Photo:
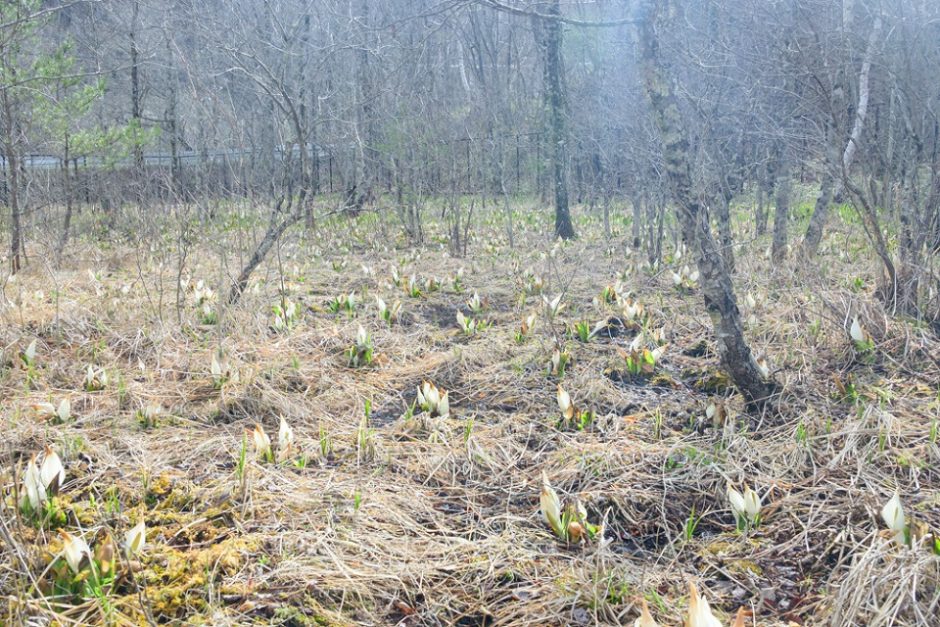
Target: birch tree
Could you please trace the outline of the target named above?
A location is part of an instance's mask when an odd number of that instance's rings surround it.
[[[756,408],[766,406],[775,396],[778,387],[774,381],[763,376],[747,343],[729,272],[709,224],[707,211],[694,190],[692,173],[693,167],[690,145],[672,78],[668,75],[660,44],[660,29],[664,23],[667,0],[644,0],[641,8],[638,27],[640,44],[640,54],[645,86],[654,120],[659,131],[663,152],[665,172],[685,243],[691,250],[701,277],[701,288],[706,308],[711,319],[722,367],[727,371],[749,405]]]

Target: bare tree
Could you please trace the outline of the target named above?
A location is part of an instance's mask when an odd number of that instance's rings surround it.
[[[772,162],[772,178],[774,182],[775,196],[774,195],[775,205],[771,254],[771,259],[776,264],[783,262],[787,256],[788,238],[788,226],[790,214],[791,190],[790,155],[787,147],[782,140],[776,148],[777,153]]]
[[[459,230],[461,251],[473,235],[466,195],[475,196],[475,220],[498,198],[510,243],[519,243],[512,196],[553,191],[555,236],[575,235],[571,203],[584,202],[602,221],[611,243],[622,211],[630,211],[632,241],[656,263],[671,225],[663,210],[678,199],[710,228],[728,274],[734,274],[743,205],[755,203],[753,234],[764,234],[773,215],[773,257],[783,259],[802,184],[818,180],[819,191],[802,246],[809,256],[817,251],[832,204],[840,195],[862,211],[873,249],[885,265],[885,283],[914,286],[886,300],[905,303],[929,286],[933,242],[940,238],[931,188],[933,93],[917,83],[939,46],[912,23],[932,24],[934,7],[889,0],[835,4],[822,0],[673,2],[677,16],[664,36],[662,72],[682,87],[673,89],[687,146],[688,179],[677,189],[674,144],[661,142],[663,125],[645,106],[651,73],[635,60],[632,22],[622,4],[551,0],[326,0],[314,11],[302,0],[185,3],[172,0],[66,4],[31,21],[33,0],[8,3],[2,33],[3,92],[0,96],[0,147],[4,153],[12,267],[18,268],[33,224],[62,223],[60,249],[75,236],[94,235],[92,221],[73,221],[86,204],[106,209],[110,222],[127,213],[143,224],[142,204],[167,198],[208,222],[223,213],[260,212],[264,226],[237,249],[236,293],[300,214],[312,233],[318,208],[368,210],[397,219],[412,245],[425,244],[423,221],[436,201]],[[66,151],[59,149],[63,135],[37,124],[21,82],[29,62],[69,36],[75,40],[75,75],[106,79],[106,89],[85,115],[71,117]],[[98,150],[82,150],[74,139],[82,132],[121,128]],[[52,179],[34,169],[29,152],[57,155],[59,169]],[[60,99],[50,90],[29,89],[46,100]],[[905,48],[898,38],[902,32],[915,43]],[[50,219],[64,204],[66,220]],[[923,311],[922,295],[912,310]]]
[[[771,401],[777,389],[776,384],[763,376],[744,337],[743,326],[734,293],[731,278],[709,225],[707,212],[693,189],[691,154],[678,101],[671,79],[666,72],[660,48],[658,29],[666,0],[646,0],[642,6],[639,28],[644,79],[653,115],[661,137],[666,175],[677,210],[684,240],[693,252],[700,273],[703,297],[712,322],[721,363],[751,406],[763,406]]]
[[[288,140],[282,147],[279,176],[271,185],[277,190],[264,235],[232,283],[228,298],[230,304],[236,303],[247,285],[251,275],[286,231],[305,216],[304,208],[312,183],[310,149],[308,143],[310,119],[304,112],[304,95],[308,87],[303,74],[292,70],[292,66],[306,58],[298,49],[308,44],[309,21],[305,12],[275,13],[268,7],[232,15],[243,36],[237,45],[220,41],[220,47],[234,64],[235,71],[246,77],[275,108],[288,132]],[[299,171],[297,186],[292,176],[295,160]]]
[[[0,131],[7,178],[7,198],[10,209],[10,270],[13,275],[20,270],[22,264],[21,257],[24,253],[20,181],[21,165],[19,157],[25,139],[21,119],[24,102],[24,81],[28,81],[30,77],[24,75],[24,49],[33,37],[36,26],[31,6],[26,3],[14,2],[0,8],[0,22],[10,25],[0,30],[0,82],[0,113],[2,120]]]
[[[568,240],[576,235],[570,218],[568,187],[568,162],[569,156],[567,126],[567,102],[564,84],[564,71],[562,55],[563,25],[559,18],[561,14],[560,0],[550,0],[542,26],[541,45],[543,52],[545,96],[548,113],[549,134],[551,141],[551,146],[555,215],[555,235]]]
[[[876,16],[865,52],[858,78],[858,100],[851,132],[839,159],[834,144],[834,129],[839,128],[838,117],[845,108],[839,106],[844,90],[838,90],[838,94],[833,96],[832,118],[827,125],[828,131],[826,157],[827,165],[813,211],[805,233],[802,245],[804,252],[811,257],[816,255],[828,217],[829,209],[833,199],[840,196],[843,190],[842,171],[850,172],[855,158],[867,115],[870,92],[869,82],[873,57],[878,44],[882,25],[882,18]]]
[[[923,289],[931,274],[932,260],[937,253],[936,237],[940,220],[940,117],[933,105],[940,97],[936,83],[922,80],[940,60],[940,51],[935,47],[914,52],[906,45],[893,47],[880,57],[881,76],[871,82],[881,90],[871,95],[867,73],[876,67],[873,59],[862,80],[855,126],[848,146],[851,150],[841,164],[841,182],[861,220],[866,234],[882,264],[882,278],[879,292],[889,310],[907,316],[937,321],[940,311],[935,301],[932,310],[926,307],[930,291]],[[929,23],[939,17],[935,7],[894,5],[893,18],[887,30],[904,42],[920,42],[931,38]],[[885,103],[868,133],[858,132],[870,97]],[[870,50],[881,28],[881,19],[876,16],[869,45]],[[853,174],[848,170],[854,156],[859,172]],[[897,246],[891,242],[896,232]]]

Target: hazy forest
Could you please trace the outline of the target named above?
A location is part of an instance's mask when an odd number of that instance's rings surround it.
[[[0,0],[0,626],[282,625],[287,626],[920,626],[940,626],[940,0]]]

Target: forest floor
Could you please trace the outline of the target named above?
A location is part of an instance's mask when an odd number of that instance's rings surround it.
[[[629,252],[629,226],[618,220],[608,240],[598,216],[581,216],[577,241],[557,245],[546,238],[549,215],[518,221],[511,251],[498,214],[479,217],[465,259],[448,254],[441,224],[427,224],[423,247],[407,247],[395,227],[370,215],[322,226],[311,240],[295,236],[263,267],[238,307],[225,307],[219,248],[202,241],[188,255],[177,319],[177,256],[161,264],[160,246],[103,248],[78,241],[67,268],[53,273],[37,261],[4,287],[1,384],[0,624],[409,625],[632,625],[644,597],[660,625],[679,625],[687,614],[689,582],[696,582],[725,626],[745,606],[748,625],[940,625],[940,560],[930,548],[940,527],[940,365],[940,341],[927,327],[885,315],[875,295],[874,263],[857,226],[837,225],[816,266],[802,259],[775,267],[765,258],[766,239],[741,235],[735,281],[749,340],[783,389],[777,413],[750,415],[719,369],[709,320],[697,287],[675,288],[671,272],[693,262],[667,240],[665,263],[650,270],[643,254]],[[64,530],[97,548],[111,533],[117,542],[141,519],[147,526],[146,546],[132,561],[118,560],[114,580],[94,591],[55,584],[71,577],[61,557]],[[40,521],[17,508],[26,463],[48,445],[61,457],[67,475],[51,515]],[[543,472],[563,501],[580,500],[598,533],[578,544],[557,539],[539,512]],[[628,296],[645,307],[647,333],[661,328],[666,348],[650,374],[629,374],[623,357],[639,330],[622,312]],[[759,526],[738,531],[725,493],[728,483],[755,488],[764,502]],[[916,534],[914,548],[899,547],[887,534],[879,511],[897,490]],[[258,459],[249,432],[259,423],[275,444],[282,416],[293,429],[293,449],[282,463]],[[407,415],[423,380],[449,392],[449,416]],[[563,424],[556,397],[558,383],[594,418],[581,427]],[[361,325],[372,338],[374,361],[351,368],[347,354]],[[298,307],[287,329],[275,330],[273,309],[285,296]],[[868,352],[854,348],[847,329],[856,315],[873,342]],[[389,326],[377,316],[376,296],[401,306],[400,318]],[[548,373],[556,345],[572,358],[562,378]],[[607,320],[604,330],[582,343],[573,326]],[[331,313],[330,300],[354,291],[354,311]],[[459,329],[457,313],[489,323],[471,336]],[[85,389],[89,364],[108,376],[101,390]],[[551,317],[540,295],[561,296],[566,308]],[[64,421],[47,413],[67,397],[72,409]],[[532,331],[518,339],[521,321],[536,313]],[[31,366],[19,357],[36,340]],[[467,304],[476,292],[483,303],[478,314]],[[413,274],[421,295],[406,293]],[[604,302],[606,285],[621,299]],[[223,374],[211,372],[214,353]]]

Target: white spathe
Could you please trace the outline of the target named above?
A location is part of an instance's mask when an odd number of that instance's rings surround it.
[[[133,528],[128,531],[125,540],[125,550],[128,557],[133,557],[141,551],[145,545],[146,541],[146,528],[144,520],[140,520]]]
[[[729,484],[727,488],[727,496],[731,506],[731,508],[736,517],[740,518],[746,516],[746,508],[744,496]]]
[[[271,453],[271,442],[269,437],[264,430],[260,423],[256,423],[252,432],[252,437],[253,443],[256,453],[259,457],[269,457]]]
[[[65,478],[65,471],[60,458],[51,447],[47,446],[45,449],[43,462],[40,469],[40,477],[43,485],[46,489],[54,492],[64,484]]]
[[[687,623],[687,627],[722,627],[720,621],[713,615],[707,600],[702,596],[700,596],[694,583],[690,583],[690,594],[689,615]]]
[[[559,407],[562,413],[566,415],[569,411],[571,406],[571,399],[569,393],[559,384],[557,387],[556,399]]]
[[[63,422],[67,421],[71,416],[71,406],[69,398],[64,398],[60,403],[56,411],[56,415],[59,420]]]
[[[635,620],[634,627],[658,627],[658,625],[655,621],[650,613],[646,599],[642,599],[641,604],[641,616]]]
[[[31,364],[35,359],[37,352],[37,340],[33,339],[28,346],[24,352],[24,357],[26,358],[27,362]]]
[[[437,412],[440,417],[447,417],[449,414],[449,392],[445,391],[441,397],[439,402],[437,406]]]
[[[287,423],[286,419],[282,416],[279,423],[278,438],[278,447],[279,455],[283,456],[287,454],[292,447],[294,440],[294,435],[292,427]]]
[[[743,496],[744,500],[744,508],[746,513],[752,521],[756,520],[760,513],[761,507],[761,498],[757,493],[748,486],[746,486]]]
[[[900,500],[899,493],[896,491],[892,497],[883,507],[881,511],[881,516],[888,529],[892,531],[895,541],[902,545],[906,544],[906,517]]]
[[[92,554],[88,545],[82,538],[73,536],[66,532],[60,531],[63,541],[63,550],[64,556],[69,566],[73,573],[78,574],[80,569],[83,558]]]
[[[542,476],[542,485],[540,497],[540,505],[544,519],[556,535],[560,537],[565,537],[565,531],[562,526],[561,515],[561,505],[559,497],[548,481],[547,474],[543,471]]]
[[[866,341],[866,337],[857,317],[854,317],[850,329],[850,335],[853,341],[861,343]]]
[[[31,459],[24,474],[23,481],[25,492],[25,498],[33,511],[37,511],[47,499],[47,494],[45,489],[45,485],[42,481],[40,471],[36,463],[36,456],[34,455]]]

